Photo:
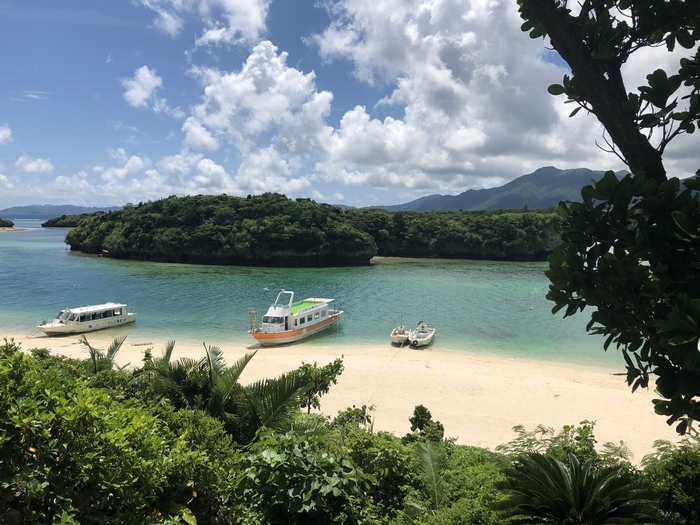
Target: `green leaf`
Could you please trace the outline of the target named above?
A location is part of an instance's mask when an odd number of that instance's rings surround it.
[[[566,92],[565,88],[561,85],[557,84],[551,84],[547,89],[550,94],[556,96],[561,95],[566,93]]]
[[[675,33],[677,43],[686,49],[692,49],[696,44],[696,39],[686,30],[680,30]]]

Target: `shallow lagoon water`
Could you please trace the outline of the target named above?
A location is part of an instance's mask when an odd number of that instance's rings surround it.
[[[603,337],[586,334],[587,313],[566,319],[550,312],[553,304],[545,298],[550,283],[544,274],[548,264],[426,259],[375,259],[369,267],[301,269],[185,265],[116,260],[70,252],[64,241],[67,228],[41,228],[40,221],[16,220],[14,225],[24,231],[0,232],[0,338],[6,333],[31,333],[40,321],[54,316],[61,308],[114,301],[127,303],[138,315],[137,324],[111,331],[116,336],[126,334],[132,341],[147,341],[155,337],[210,344],[225,348],[227,344],[252,345],[256,342],[248,335],[250,306],[262,316],[280,289],[293,290],[297,299],[316,297],[335,298],[337,306],[345,312],[340,324],[307,340],[309,344],[337,346],[339,350],[358,345],[390,344],[389,335],[393,327],[401,323],[412,326],[422,320],[436,327],[436,338],[428,350],[481,353],[603,367],[622,372],[625,367],[620,353],[613,349],[603,352]]]

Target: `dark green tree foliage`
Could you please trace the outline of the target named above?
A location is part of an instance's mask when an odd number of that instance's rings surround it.
[[[206,454],[191,449],[156,418],[140,407],[115,401],[108,391],[89,387],[81,380],[71,378],[60,371],[36,367],[32,358],[20,352],[0,357],[0,496],[0,520],[4,523],[155,523],[158,516],[195,517],[187,506],[196,496],[201,472],[209,468]]]
[[[66,241],[72,249],[89,253],[104,253],[112,257],[171,262],[215,264],[255,264],[277,266],[367,264],[376,251],[374,241],[369,235],[354,228],[346,221],[340,208],[316,203],[308,199],[291,200],[279,194],[266,193],[260,196],[244,199],[224,195],[210,196],[173,197],[90,217],[68,233]]]
[[[423,465],[418,470],[424,474],[419,480],[419,489],[409,496],[405,513],[413,518],[414,522],[429,525],[500,525],[504,522],[492,505],[504,498],[495,485],[504,479],[503,472],[507,465],[502,457],[487,450],[474,447],[460,446],[444,441],[438,445],[434,444],[436,455],[430,462],[425,462],[428,457],[425,453],[418,463]],[[426,469],[434,461],[438,475],[425,477]],[[439,507],[435,511],[432,507],[437,500]],[[438,490],[425,490],[429,488]]]
[[[100,212],[88,213],[84,213],[77,215],[61,215],[61,216],[49,219],[42,223],[42,227],[69,227],[71,228],[79,226],[82,221],[95,216],[103,215],[105,212],[98,211]]]
[[[373,255],[408,257],[432,257],[511,260],[543,260],[559,241],[553,229],[558,217],[551,211],[394,213],[381,210],[343,209],[305,199],[290,200],[282,195],[268,193],[246,199],[224,196],[173,197],[107,213],[99,212],[80,219],[79,225],[68,233],[65,241],[74,250],[123,258],[182,263],[267,265],[274,266],[323,266],[368,264]]]
[[[12,221],[0,218],[0,228],[12,228],[14,227],[14,223]]]
[[[460,258],[492,260],[544,260],[560,241],[554,230],[559,218],[551,210],[528,211],[470,212],[391,212],[375,209],[346,210],[346,217],[356,228],[369,233],[375,239],[379,256]]]
[[[597,443],[594,433],[595,422],[584,420],[578,425],[564,425],[561,431],[556,433],[553,428],[539,425],[532,431],[526,431],[522,425],[517,425],[513,429],[518,436],[511,441],[496,447],[496,452],[514,457],[526,454],[546,454],[563,461],[573,454],[580,460],[591,460],[598,466],[618,464],[632,469],[631,462],[632,456],[629,450],[623,442],[616,444],[609,442],[604,443],[600,450],[596,447]]]
[[[411,485],[415,483],[415,475],[412,469],[413,451],[392,434],[385,432],[372,433],[362,428],[357,424],[348,423],[343,429],[337,429],[352,461],[367,474],[372,475],[376,481],[367,488],[367,497],[372,499],[377,505],[377,513],[390,518],[394,518],[402,508],[405,499],[409,492]]]
[[[644,458],[642,463],[645,477],[660,496],[659,506],[663,517],[662,523],[666,525],[694,525],[700,523],[700,442],[695,440],[685,442],[677,446],[673,445],[668,442],[656,442],[657,453]]]
[[[337,383],[337,379],[344,370],[342,357],[337,359],[325,366],[319,368],[317,363],[312,364],[304,363],[295,373],[301,376],[304,383],[311,385],[302,397],[301,408],[306,408],[309,414],[312,408],[316,409],[320,409],[320,397],[328,392],[331,386]]]
[[[438,442],[443,440],[445,431],[444,426],[438,421],[433,421],[431,412],[424,405],[419,405],[414,408],[414,413],[409,419],[411,425],[410,429],[411,433],[406,434],[403,439],[406,443],[415,441]]]
[[[700,3],[677,0],[584,0],[575,14],[560,0],[519,0],[524,29],[532,38],[546,36],[572,70],[561,85],[550,86],[550,93],[563,95],[574,105],[594,114],[605,127],[612,142],[607,144],[628,166],[632,174],[620,180],[609,172],[601,181],[582,189],[582,202],[560,204],[562,243],[550,259],[550,299],[556,303],[554,311],[564,310],[565,317],[591,307],[590,332],[606,336],[605,349],[612,343],[622,350],[627,366],[627,381],[634,388],[647,386],[651,373],[656,376],[656,389],[661,399],[654,400],[655,410],[684,434],[689,422],[700,417],[700,271],[700,201],[696,192],[700,189],[700,171],[681,186],[677,179],[668,180],[662,154],[675,137],[695,132],[700,115]],[[647,84],[630,93],[626,89],[621,68],[635,52],[662,45],[681,56],[676,71],[654,70],[647,75]]]
[[[373,477],[365,473],[352,462],[345,449],[339,446],[325,433],[312,432],[279,434],[268,432],[262,434],[241,459],[240,470],[236,483],[250,514],[260,522],[272,525],[312,524],[349,524],[366,522],[371,516],[372,502],[365,496],[375,481]]]
[[[545,524],[558,525],[601,525],[619,523],[632,525],[658,523],[655,493],[645,485],[639,477],[620,465],[597,467],[592,460],[581,461],[572,453],[563,461],[547,454],[535,454],[522,455],[513,466],[505,471],[506,479],[496,486],[506,494],[506,499],[494,505],[513,523],[539,525]]]

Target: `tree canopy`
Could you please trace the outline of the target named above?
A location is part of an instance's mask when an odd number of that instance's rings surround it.
[[[550,299],[555,302],[554,311],[564,310],[565,317],[592,307],[588,330],[606,337],[605,348],[614,343],[623,352],[627,365],[627,381],[634,388],[647,386],[652,373],[656,378],[655,412],[668,417],[668,424],[678,422],[677,431],[684,433],[690,421],[700,418],[700,273],[697,268],[700,262],[700,172],[682,182],[668,177],[663,155],[672,140],[695,132],[700,115],[700,3],[677,0],[585,0],[572,8],[561,0],[519,0],[524,29],[534,38],[547,36],[552,46],[571,67],[561,85],[549,86],[550,94],[563,95],[575,106],[572,116],[582,109],[594,115],[606,129],[608,148],[626,163],[632,173],[620,180],[610,172],[600,181],[582,189],[582,203],[560,203],[562,243],[550,258]],[[628,92],[622,68],[636,54],[658,48],[678,56],[678,66],[672,70],[655,69],[646,76],[647,84]]]
[[[245,198],[222,195],[212,196],[171,197],[106,213],[98,212],[83,216],[65,216],[44,224],[48,226],[76,225],[65,237],[72,250],[114,257],[178,263],[285,266],[320,266],[365,265],[375,256],[463,258],[497,260],[544,260],[559,241],[553,227],[558,219],[553,210],[482,212],[391,212],[379,209],[345,209],[304,199],[293,200],[279,194],[269,193]]]

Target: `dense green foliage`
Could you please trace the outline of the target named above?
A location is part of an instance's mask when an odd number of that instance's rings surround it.
[[[507,499],[495,505],[514,523],[537,525],[543,524],[560,525],[600,525],[622,523],[631,525],[657,523],[656,495],[638,476],[619,465],[597,466],[592,459],[581,461],[572,453],[564,461],[547,454],[530,453],[519,457],[516,463],[505,472],[506,479],[497,486],[506,493]]]
[[[5,219],[1,219],[0,217],[0,227],[5,228],[10,228],[14,227],[14,223],[12,221]]]
[[[451,525],[505,525],[510,522],[499,509],[513,509],[509,490],[517,486],[524,453],[545,454],[553,465],[589,472],[590,476],[572,476],[566,483],[593,483],[595,497],[610,491],[616,509],[636,509],[638,523],[644,523],[641,509],[649,498],[639,484],[646,480],[661,500],[661,524],[684,525],[697,522],[699,464],[697,443],[678,448],[667,446],[649,460],[644,476],[614,455],[596,452],[592,422],[565,428],[559,433],[542,428],[530,433],[521,430],[518,437],[499,452],[459,445],[425,430],[438,426],[424,406],[418,406],[405,425],[414,429],[409,440],[372,430],[372,407],[350,408],[331,420],[303,411],[304,389],[290,394],[286,385],[267,379],[245,387],[227,377],[237,377],[252,353],[228,368],[215,347],[205,347],[202,360],[154,358],[149,348],[137,369],[110,369],[122,341],[116,340],[105,352],[84,341],[87,359],[56,358],[44,349],[33,349],[29,357],[11,340],[0,344],[0,523],[177,523],[261,525],[279,523],[341,523]],[[598,483],[603,478],[618,482],[618,473],[626,488]],[[581,497],[582,508],[594,509],[596,499]],[[239,401],[231,404],[219,395],[225,390]],[[337,360],[325,372],[340,373]],[[287,414],[280,418],[263,419],[263,414]],[[285,376],[302,377],[302,368]],[[552,493],[566,488],[558,480]],[[261,417],[248,418],[252,409]],[[251,424],[261,425],[251,433]]]
[[[675,446],[667,442],[656,442],[657,453],[646,457],[643,463],[645,476],[661,496],[659,504],[663,517],[663,523],[670,525],[691,525],[700,523],[700,443],[696,439]]]
[[[204,453],[189,448],[184,440],[173,433],[159,420],[138,404],[115,401],[108,391],[87,386],[84,381],[50,369],[38,369],[26,355],[18,352],[0,359],[0,498],[4,522],[47,523],[91,522],[114,523],[156,523],[155,516],[190,514],[186,504],[192,496],[192,485],[198,478],[197,471],[214,468]]]
[[[627,381],[634,388],[647,386],[652,373],[656,378],[655,410],[683,434],[691,421],[700,419],[700,221],[700,170],[681,185],[677,178],[668,178],[662,155],[676,137],[696,132],[700,119],[700,3],[681,0],[583,0],[574,12],[564,0],[519,0],[524,29],[534,38],[547,35],[552,46],[569,65],[571,74],[564,77],[562,85],[550,86],[550,93],[564,96],[579,109],[593,114],[604,125],[610,149],[629,166],[631,174],[620,180],[611,172],[592,186],[583,187],[581,203],[563,203],[558,207],[563,220],[561,229],[562,243],[551,257],[548,275],[552,283],[548,297],[568,316],[591,307],[590,331],[606,336],[606,348],[613,343],[623,351],[627,364]],[[678,66],[649,71],[646,84],[628,93],[623,68],[633,55],[664,46]],[[651,67],[671,61],[646,61]]]
[[[299,407],[307,409],[307,413],[310,413],[312,408],[316,409],[320,409],[320,397],[328,392],[332,384],[337,384],[337,379],[344,369],[342,358],[338,358],[325,366],[319,367],[317,363],[311,364],[302,362],[301,366],[295,373],[302,375],[302,380],[310,386],[304,393]]]
[[[84,213],[76,215],[63,215],[46,220],[42,223],[42,227],[68,227],[72,228],[80,225],[82,221],[95,216],[103,215],[105,212],[100,211],[92,213]]]
[[[284,266],[367,265],[373,256],[426,257],[513,260],[543,260],[559,242],[553,228],[557,218],[552,211],[516,212],[462,212],[394,213],[376,209],[343,209],[305,199],[292,200],[278,194],[267,194],[245,198],[217,196],[172,197],[107,213],[100,212],[80,219],[79,225],[68,233],[66,240],[73,250],[124,258],[171,262]]]
[[[224,195],[210,196],[172,197],[90,217],[68,233],[66,241],[72,249],[90,253],[103,253],[113,257],[170,262],[216,264],[255,264],[275,266],[367,264],[376,251],[375,243],[369,235],[354,228],[346,221],[340,208],[318,204],[308,199],[291,200],[281,195],[268,193],[257,197],[239,198]]]
[[[554,230],[558,219],[551,210],[483,212],[445,212],[441,211],[425,212],[391,212],[374,209],[358,209],[345,211],[346,219],[356,228],[371,234],[377,245],[379,256],[459,258],[495,260],[543,260],[558,245],[559,239]]]
[[[597,448],[593,421],[582,421],[579,426],[567,425],[559,432],[541,425],[532,431],[527,431],[521,426],[514,427],[517,437],[510,442],[497,447],[496,451],[508,455],[512,462],[498,487],[507,497],[492,506],[510,519],[509,523],[586,525],[660,523],[657,502],[660,494],[629,462],[629,453],[623,443],[616,445],[606,442],[602,451]]]

